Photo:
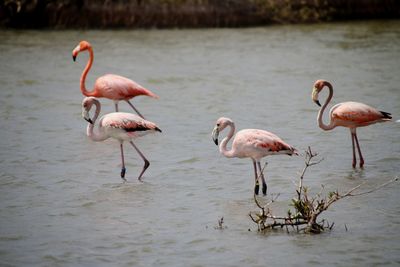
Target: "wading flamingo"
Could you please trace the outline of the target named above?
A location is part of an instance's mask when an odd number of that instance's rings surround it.
[[[235,157],[242,158],[252,158],[255,176],[255,186],[254,191],[256,195],[258,195],[259,187],[259,177],[261,178],[263,195],[266,195],[267,187],[261,166],[260,160],[264,157],[270,155],[286,154],[289,155],[297,154],[296,149],[283,141],[283,140],[274,134],[265,130],[253,129],[245,129],[237,132],[233,140],[232,146],[230,150],[227,150],[227,144],[233,136],[235,132],[235,124],[230,118],[221,117],[217,121],[212,133],[212,138],[216,145],[218,145],[218,139],[219,133],[229,126],[230,130],[227,136],[222,141],[219,147],[220,153],[229,158]],[[257,174],[257,168],[257,164],[260,175]]]
[[[155,98],[159,97],[135,82],[127,78],[117,75],[111,74],[107,74],[98,78],[95,83],[93,91],[88,91],[85,86],[85,80],[88,73],[93,63],[94,57],[93,51],[92,47],[89,42],[85,41],[81,41],[75,48],[72,52],[72,56],[74,61],[75,61],[78,54],[83,51],[88,50],[89,54],[89,59],[87,64],[85,68],[82,73],[80,80],[80,87],[82,94],[88,97],[92,96],[93,97],[101,98],[102,97],[110,99],[114,101],[115,107],[116,112],[118,112],[118,102],[123,100],[127,102],[135,111],[140,117],[144,118],[141,114],[132,104],[129,100],[134,97],[141,95],[149,96]]]
[[[354,169],[356,166],[356,161],[355,142],[359,153],[360,167],[362,168],[364,164],[364,160],[360,148],[356,131],[357,127],[361,127],[380,122],[390,121],[392,118],[390,113],[378,110],[365,104],[357,102],[345,102],[334,105],[329,112],[330,121],[328,125],[324,124],[322,119],[324,111],[331,100],[333,95],[333,86],[328,81],[322,80],[317,80],[314,84],[312,95],[312,99],[319,107],[321,105],[318,99],[318,95],[323,88],[327,87],[329,90],[329,94],[324,104],[319,111],[317,119],[320,128],[326,131],[334,128],[338,126],[347,127],[350,129],[352,142],[353,154],[353,160],[352,165]]]
[[[155,123],[143,119],[135,114],[120,112],[115,112],[104,115],[100,119],[97,132],[94,132],[94,125],[100,112],[101,106],[99,101],[93,97],[85,97],[82,103],[82,115],[85,120],[89,122],[87,129],[87,136],[92,140],[97,142],[105,140],[111,137],[118,140],[120,143],[122,165],[121,172],[121,178],[126,181],[125,176],[125,172],[126,172],[123,149],[123,142],[128,140],[144,161],[144,166],[138,177],[140,181],[143,174],[150,164],[149,162],[138,148],[132,141],[132,139],[143,136],[150,132],[161,131]],[[93,118],[90,119],[89,112],[94,104],[96,108]]]

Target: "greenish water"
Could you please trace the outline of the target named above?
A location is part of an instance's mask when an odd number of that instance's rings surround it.
[[[302,152],[310,145],[325,161],[309,170],[305,182],[312,192],[318,192],[322,183],[329,190],[347,190],[365,181],[366,191],[400,174],[400,123],[391,122],[359,129],[358,133],[366,163],[364,170],[350,168],[352,156],[350,134],[347,129],[339,128],[327,133],[319,129],[316,122],[318,108],[311,100],[311,91],[314,80],[323,78],[333,82],[335,93],[332,103],[351,100],[363,102],[393,114],[394,121],[399,119],[400,104],[400,21],[395,21],[366,22],[239,29],[119,31],[0,31],[0,38],[0,265],[7,266],[313,266],[397,266],[400,262],[400,222],[399,185],[395,184],[374,193],[337,202],[323,217],[336,223],[333,231],[319,235],[289,234],[279,231],[261,235],[248,217],[248,212],[256,209],[252,200],[253,172],[250,160],[223,158],[211,139],[211,131],[217,118],[227,116],[235,120],[237,129],[258,128],[274,132]],[[119,176],[120,167],[119,148],[114,139],[95,144],[85,136],[86,123],[81,116],[82,95],[79,90],[79,78],[87,59],[87,54],[79,55],[77,62],[72,62],[71,51],[84,38],[94,46],[95,60],[86,85],[91,88],[96,77],[106,73],[116,73],[133,79],[160,96],[159,101],[143,97],[132,100],[146,118],[157,123],[164,133],[146,136],[136,142],[151,162],[142,184],[135,179],[142,166],[141,160],[130,146],[125,147],[128,183],[123,183]],[[267,158],[266,175],[270,193],[281,194],[273,207],[278,215],[286,212],[288,202],[295,194],[294,182],[303,166],[303,157],[276,156]],[[114,111],[112,102],[102,98],[102,114]],[[222,215],[228,228],[221,231],[214,229]],[[130,107],[121,102],[121,110],[130,112]]]

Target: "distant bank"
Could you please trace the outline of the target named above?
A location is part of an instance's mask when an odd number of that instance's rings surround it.
[[[306,23],[346,20],[391,18],[400,19],[400,0],[129,0],[0,0],[0,28],[54,28],[58,29],[81,28],[189,28],[212,27],[240,27],[275,24]]]

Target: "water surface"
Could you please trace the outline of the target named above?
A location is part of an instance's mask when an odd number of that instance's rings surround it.
[[[322,78],[330,80],[335,88],[333,103],[351,100],[363,102],[393,114],[395,120],[399,119],[400,21],[381,21],[297,26],[284,26],[241,29],[118,31],[0,31],[0,38],[0,138],[0,266],[300,266],[331,266],[398,265],[400,261],[400,218],[399,185],[395,184],[374,193],[338,202],[322,217],[335,222],[334,230],[320,235],[289,234],[279,231],[261,235],[246,214],[256,209],[252,199],[253,176],[251,161],[243,159],[227,159],[220,155],[210,136],[215,120],[222,115],[232,118],[238,128],[260,128],[274,132],[302,152],[310,145],[325,160],[310,170],[305,181],[312,192],[318,192],[322,183],[329,190],[347,190],[366,181],[365,189],[370,189],[398,175],[400,154],[399,123],[386,123],[359,129],[358,133],[366,163],[364,170],[351,168],[351,143],[349,130],[340,128],[326,133],[319,129],[316,122],[318,108],[310,99],[313,82]],[[136,180],[143,163],[133,149],[125,145],[128,184],[119,179],[120,162],[118,145],[114,139],[95,144],[85,136],[86,123],[81,116],[82,95],[79,90],[79,78],[88,58],[88,54],[80,54],[76,63],[72,62],[71,51],[84,38],[94,45],[95,61],[87,80],[87,87],[91,88],[96,77],[106,73],[116,73],[133,79],[160,96],[159,100],[142,97],[132,101],[148,119],[157,123],[164,133],[146,136],[136,142],[151,162],[142,184]],[[270,193],[281,194],[274,208],[278,215],[286,212],[288,202],[294,195],[296,177],[303,166],[303,157],[276,156],[268,158],[266,173]],[[113,103],[102,98],[102,113],[113,112]],[[222,231],[214,229],[222,215],[228,228]],[[121,102],[121,110],[131,112],[130,107]]]

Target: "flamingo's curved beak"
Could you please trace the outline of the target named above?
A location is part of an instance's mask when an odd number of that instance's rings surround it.
[[[212,132],[212,138],[215,144],[218,145],[218,139],[219,131],[217,126],[215,126]]]
[[[317,88],[315,87],[314,86],[312,93],[312,99],[318,106],[322,106],[321,105],[318,99],[318,93],[319,93]]]
[[[85,108],[82,112],[82,116],[85,120],[91,124],[93,124],[93,122],[90,117],[89,114],[89,113]]]
[[[76,58],[78,54],[81,50],[80,49],[80,45],[78,45],[73,49],[72,54],[73,61],[76,61]]]

